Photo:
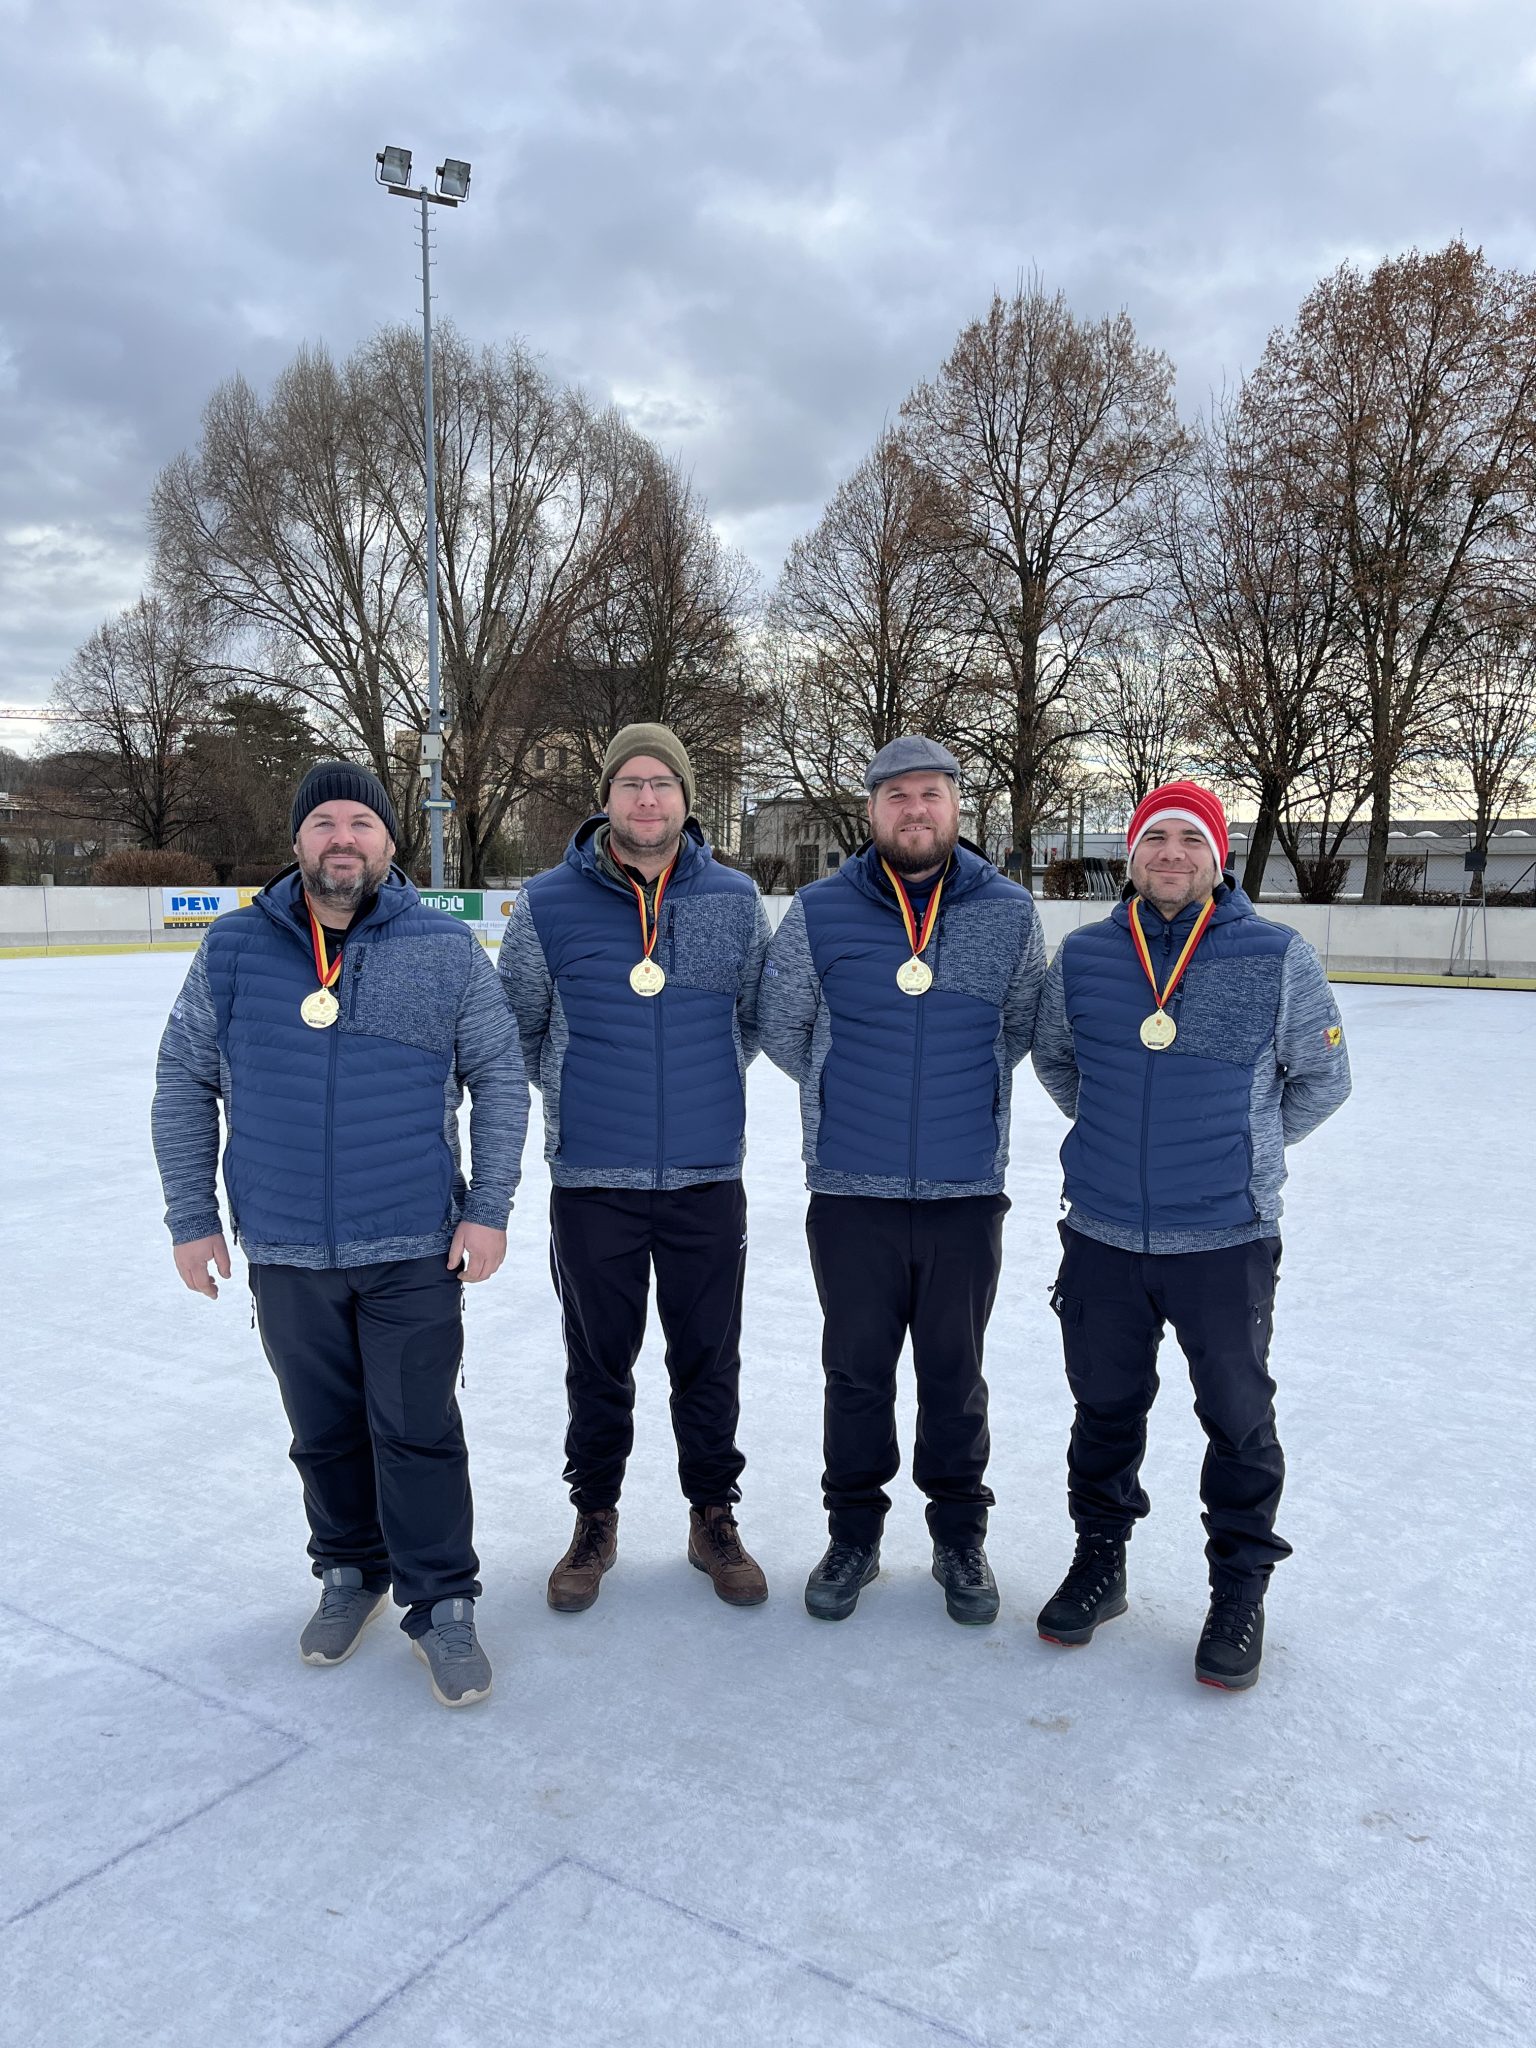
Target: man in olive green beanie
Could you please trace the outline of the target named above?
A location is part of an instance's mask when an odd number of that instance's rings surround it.
[[[748,1225],[742,1180],[746,1067],[757,1050],[756,1003],[769,926],[753,880],[717,862],[693,811],[697,788],[686,748],[666,726],[640,722],[621,729],[605,753],[598,787],[604,811],[578,828],[562,861],[524,886],[507,926],[499,961],[531,1076],[543,1093],[551,1181],[551,1259],[567,1352],[567,1480],[576,1514],[575,1534],[548,1579],[549,1606],[567,1614],[589,1609],[617,1555],[618,1500],[633,1439],[634,1369],[644,1338],[652,1273],[666,1348],[680,1487],[690,1509],[686,1556],[730,1607],[756,1606],[768,1596],[765,1576],[743,1545],[734,1513],[744,1461],[738,1447],[740,1328]]]
[[[686,813],[691,814],[695,806],[697,785],[689,756],[681,740],[668,728],[660,724],[640,722],[627,725],[615,734],[605,754],[600,775],[598,794],[601,807],[607,810],[612,780],[626,762],[638,756],[647,756],[671,769],[681,781]]]

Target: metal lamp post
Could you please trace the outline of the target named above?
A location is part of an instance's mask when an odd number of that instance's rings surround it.
[[[471,170],[469,162],[449,158],[435,168],[435,190],[411,183],[412,152],[389,146],[376,155],[376,181],[392,194],[419,201],[422,269],[423,405],[425,444],[425,521],[429,686],[428,727],[422,743],[422,762],[429,774],[429,793],[422,803],[429,815],[431,843],[431,887],[439,891],[444,885],[444,817],[454,806],[442,793],[443,750],[440,687],[435,432],[431,314],[429,204],[457,207],[468,195]]]

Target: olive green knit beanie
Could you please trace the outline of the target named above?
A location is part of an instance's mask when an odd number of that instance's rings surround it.
[[[688,813],[693,813],[697,785],[687,749],[669,728],[656,723],[635,723],[623,727],[611,740],[603,760],[598,791],[600,805],[606,808],[611,784],[618,771],[632,758],[642,755],[661,761],[681,779]]]

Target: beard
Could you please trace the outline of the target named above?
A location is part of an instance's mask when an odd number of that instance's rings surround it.
[[[389,870],[391,856],[383,855],[371,863],[362,857],[354,873],[345,877],[327,869],[326,862],[332,856],[322,855],[318,863],[310,865],[300,857],[299,864],[302,884],[306,893],[317,902],[338,911],[354,913],[366,897],[376,892]]]
[[[609,848],[623,861],[633,865],[637,859],[653,859],[670,855],[680,842],[683,828],[681,824],[674,828],[664,821],[654,821],[639,829],[649,832],[652,837],[639,840],[632,838],[610,818],[609,823]]]
[[[887,833],[871,828],[872,838],[877,851],[901,877],[918,876],[945,865],[954,851],[959,836],[959,826],[957,821],[947,832],[935,826],[928,848],[920,850],[918,842],[902,838],[899,831]]]

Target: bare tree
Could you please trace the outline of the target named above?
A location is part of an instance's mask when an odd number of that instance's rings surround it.
[[[947,537],[952,517],[934,480],[914,460],[906,435],[889,429],[835,493],[817,526],[792,547],[769,606],[768,688],[763,692],[765,767],[827,821],[844,845],[863,830],[849,815],[848,792],[858,792],[869,757],[903,732],[920,732],[943,743],[954,743],[961,711],[959,698],[974,641]]]
[[[1103,780],[1127,809],[1133,809],[1151,790],[1191,770],[1198,741],[1201,673],[1188,647],[1164,622],[1146,614],[1123,620],[1084,667],[1082,696],[1086,718],[1092,729],[1090,749],[1104,771]]]
[[[421,835],[420,819],[391,743],[392,729],[410,722],[420,667],[419,594],[415,556],[403,530],[405,502],[421,503],[421,485],[403,461],[387,467],[400,436],[387,430],[387,411],[359,358],[339,368],[323,350],[305,348],[280,376],[265,404],[240,376],[217,388],[204,410],[199,447],[173,460],[156,483],[151,509],[159,585],[184,606],[196,607],[212,632],[238,642],[237,664],[258,688],[276,678],[301,692],[363,752],[371,768],[392,788],[402,820],[402,856],[409,862]]]
[[[1430,255],[1415,251],[1380,263],[1368,274],[1347,263],[1307,295],[1293,327],[1272,336],[1255,381],[1289,414],[1321,514],[1340,526],[1351,629],[1366,683],[1371,757],[1370,825],[1364,900],[1381,900],[1394,781],[1435,715],[1435,691],[1472,613],[1501,600],[1519,611],[1530,608],[1531,551],[1536,532],[1536,279],[1496,268],[1457,240]]]
[[[1434,745],[1430,779],[1436,794],[1468,819],[1474,846],[1486,848],[1489,838],[1509,812],[1519,812],[1536,788],[1536,633],[1507,620],[1494,630],[1469,637],[1447,667],[1442,711]]]
[[[699,782],[699,807],[719,838],[738,799],[743,730],[747,709],[742,632],[752,604],[752,572],[745,558],[722,541],[690,479],[646,442],[625,432],[623,479],[610,541],[594,568],[559,651],[551,681],[551,718],[570,747],[567,769],[547,785],[574,807],[590,803],[610,738],[624,724],[647,721],[669,725],[688,747]]]
[[[965,329],[935,379],[912,392],[902,409],[917,455],[954,507],[950,539],[955,570],[963,579],[995,702],[969,736],[1009,794],[1013,838],[1029,879],[1044,784],[1055,754],[1072,749],[1088,730],[1074,700],[1077,674],[1109,611],[1148,587],[1154,489],[1180,457],[1185,441],[1174,406],[1172,366],[1163,354],[1139,345],[1128,315],[1086,323],[1034,281]]]
[[[1242,879],[1247,894],[1258,901],[1282,812],[1317,751],[1331,699],[1330,667],[1342,658],[1342,534],[1331,507],[1317,503],[1310,467],[1301,454],[1289,415],[1272,386],[1249,383],[1202,422],[1187,468],[1163,498],[1163,538],[1181,629],[1205,666],[1206,686],[1196,707],[1194,751],[1217,780],[1251,797],[1258,807]]]
[[[74,752],[77,770],[73,797],[84,809],[129,830],[141,846],[160,849],[178,844],[203,814],[199,760],[187,739],[209,708],[212,675],[197,628],[184,612],[155,597],[144,597],[97,629],[74,655],[52,691],[59,720],[52,736],[56,747]]]

